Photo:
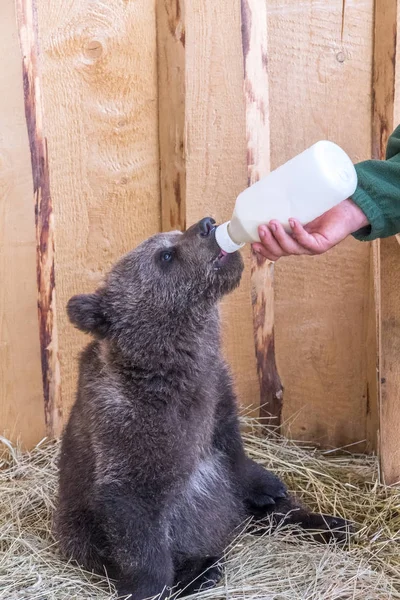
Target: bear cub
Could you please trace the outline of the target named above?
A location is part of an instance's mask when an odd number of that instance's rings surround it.
[[[55,529],[63,556],[74,559],[84,567],[115,579],[118,593],[139,600],[159,594],[166,599],[172,587],[186,595],[215,584],[221,578],[220,562],[225,549],[243,522],[251,516],[261,520],[272,514],[277,522],[281,520],[298,523],[306,528],[324,530],[323,536],[341,536],[346,524],[342,520],[311,513],[288,494],[284,485],[279,479],[246,456],[240,434],[236,399],[230,374],[221,353],[218,308],[219,300],[239,285],[244,264],[239,253],[228,255],[220,251],[215,239],[214,220],[206,218],[186,231],[155,235],[125,256],[114,266],[101,287],[95,293],[75,296],[68,302],[68,315],[74,325],[94,338],[81,355],[77,397],[63,436],[60,460],[59,498],[55,519]]]

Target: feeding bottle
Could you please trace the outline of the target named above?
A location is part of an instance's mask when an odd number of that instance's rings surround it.
[[[329,141],[319,141],[275,170],[240,194],[237,199],[231,220],[219,226],[216,231],[216,240],[221,249],[228,253],[235,252],[246,243],[260,242],[258,227],[274,219],[280,222],[286,231],[290,232],[289,219],[294,218],[304,225],[310,222],[353,194],[357,186],[357,175],[352,161],[340,147]]]

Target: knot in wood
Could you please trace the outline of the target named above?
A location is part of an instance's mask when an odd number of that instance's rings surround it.
[[[91,40],[85,45],[84,50],[85,57],[91,60],[96,60],[102,56],[103,52],[103,46],[101,42],[97,40]]]

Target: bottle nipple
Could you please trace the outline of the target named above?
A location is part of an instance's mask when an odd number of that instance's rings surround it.
[[[229,232],[229,228],[230,220],[217,227],[215,234],[215,238],[220,248],[224,251],[229,254],[241,249],[245,244],[243,243],[239,244],[234,241],[231,237]]]

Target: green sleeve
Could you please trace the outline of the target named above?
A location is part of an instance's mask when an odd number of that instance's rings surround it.
[[[367,241],[391,236],[400,232],[400,126],[398,126],[389,139],[386,154],[386,160],[382,161],[376,160],[368,160],[355,165],[358,177],[358,186],[352,197],[353,201],[360,207],[369,220],[370,225],[354,233],[355,238],[362,241]]]

